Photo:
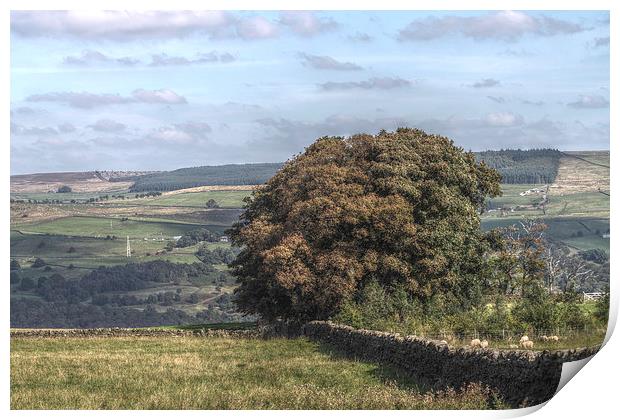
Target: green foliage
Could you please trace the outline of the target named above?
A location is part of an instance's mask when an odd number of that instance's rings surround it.
[[[199,243],[204,241],[211,242],[217,242],[219,239],[219,235],[216,234],[207,229],[201,228],[195,230],[189,231],[182,235],[176,243],[176,247],[183,248],[191,246]]]
[[[199,260],[206,264],[229,264],[234,261],[235,257],[238,255],[239,251],[238,249],[225,248],[220,248],[210,249],[204,245],[197,250],[196,255]]]
[[[603,297],[596,302],[594,314],[601,322],[607,323],[609,318],[610,300],[610,294],[609,285],[607,285]]]
[[[290,161],[262,188],[254,192],[240,221],[231,231],[233,243],[244,248],[231,267],[242,283],[236,293],[238,306],[247,313],[259,314],[268,319],[279,318],[303,320],[328,318],[336,313],[343,302],[350,298],[367,283],[374,280],[388,288],[400,287],[423,302],[442,296],[452,304],[469,306],[479,295],[480,275],[485,249],[480,230],[479,212],[487,196],[500,195],[499,174],[484,164],[476,163],[474,155],[455,146],[451,140],[414,129],[400,129],[393,133],[382,132],[375,136],[357,135],[350,138],[326,137],[319,139],[302,154]]]

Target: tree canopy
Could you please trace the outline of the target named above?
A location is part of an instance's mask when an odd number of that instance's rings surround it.
[[[425,301],[438,296],[461,303],[471,300],[479,291],[481,281],[479,274],[485,251],[480,225],[479,213],[486,197],[500,195],[500,174],[482,162],[477,163],[474,154],[455,146],[450,139],[414,129],[399,129],[395,132],[381,132],[376,136],[364,134],[348,137],[323,137],[285,164],[280,171],[252,195],[239,221],[230,231],[233,244],[244,248],[231,265],[240,282],[234,299],[241,310],[249,314],[258,314],[268,319],[278,318],[299,320],[324,319],[336,313],[342,304],[372,280],[386,287],[403,287],[412,296]]]

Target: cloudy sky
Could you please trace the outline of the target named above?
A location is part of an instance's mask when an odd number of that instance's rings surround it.
[[[231,163],[284,161],[322,135],[345,135],[411,126],[448,136],[465,149],[478,150],[506,148],[554,147],[565,150],[609,149],[609,16],[607,12],[522,12],[518,11],[418,12],[25,12],[11,13],[11,173],[113,169],[174,169],[180,167]]]

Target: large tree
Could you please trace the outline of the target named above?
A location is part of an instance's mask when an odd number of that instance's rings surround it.
[[[242,311],[273,319],[279,318],[296,320],[325,319],[336,313],[342,303],[370,281],[376,281],[387,289],[401,285],[414,297],[424,301],[439,295],[463,301],[478,292],[485,248],[481,239],[479,214],[486,197],[500,195],[500,175],[445,137],[427,134],[417,129],[400,129],[392,133],[382,131],[376,136],[361,134],[349,138],[323,137],[285,164],[278,173],[252,195],[240,220],[231,231],[232,242],[243,249],[231,266],[240,283],[236,293],[236,303]]]

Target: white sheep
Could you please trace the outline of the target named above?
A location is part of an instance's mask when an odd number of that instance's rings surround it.
[[[540,337],[543,341],[547,341],[551,338],[546,336],[546,335],[544,335]]]
[[[470,347],[475,348],[477,348],[481,346],[481,341],[478,339],[472,339],[470,343]]]
[[[483,349],[487,348],[489,344],[487,340],[482,340],[480,343],[480,347]]]
[[[553,341],[557,341],[555,342],[559,341],[559,337],[554,335],[554,336],[549,337],[549,340]]]
[[[524,341],[529,341],[529,337],[526,335],[525,335],[521,337],[520,342],[521,343],[526,342]]]
[[[520,343],[521,347],[522,347],[525,349],[533,349],[534,344],[533,341],[529,340],[527,340]]]

